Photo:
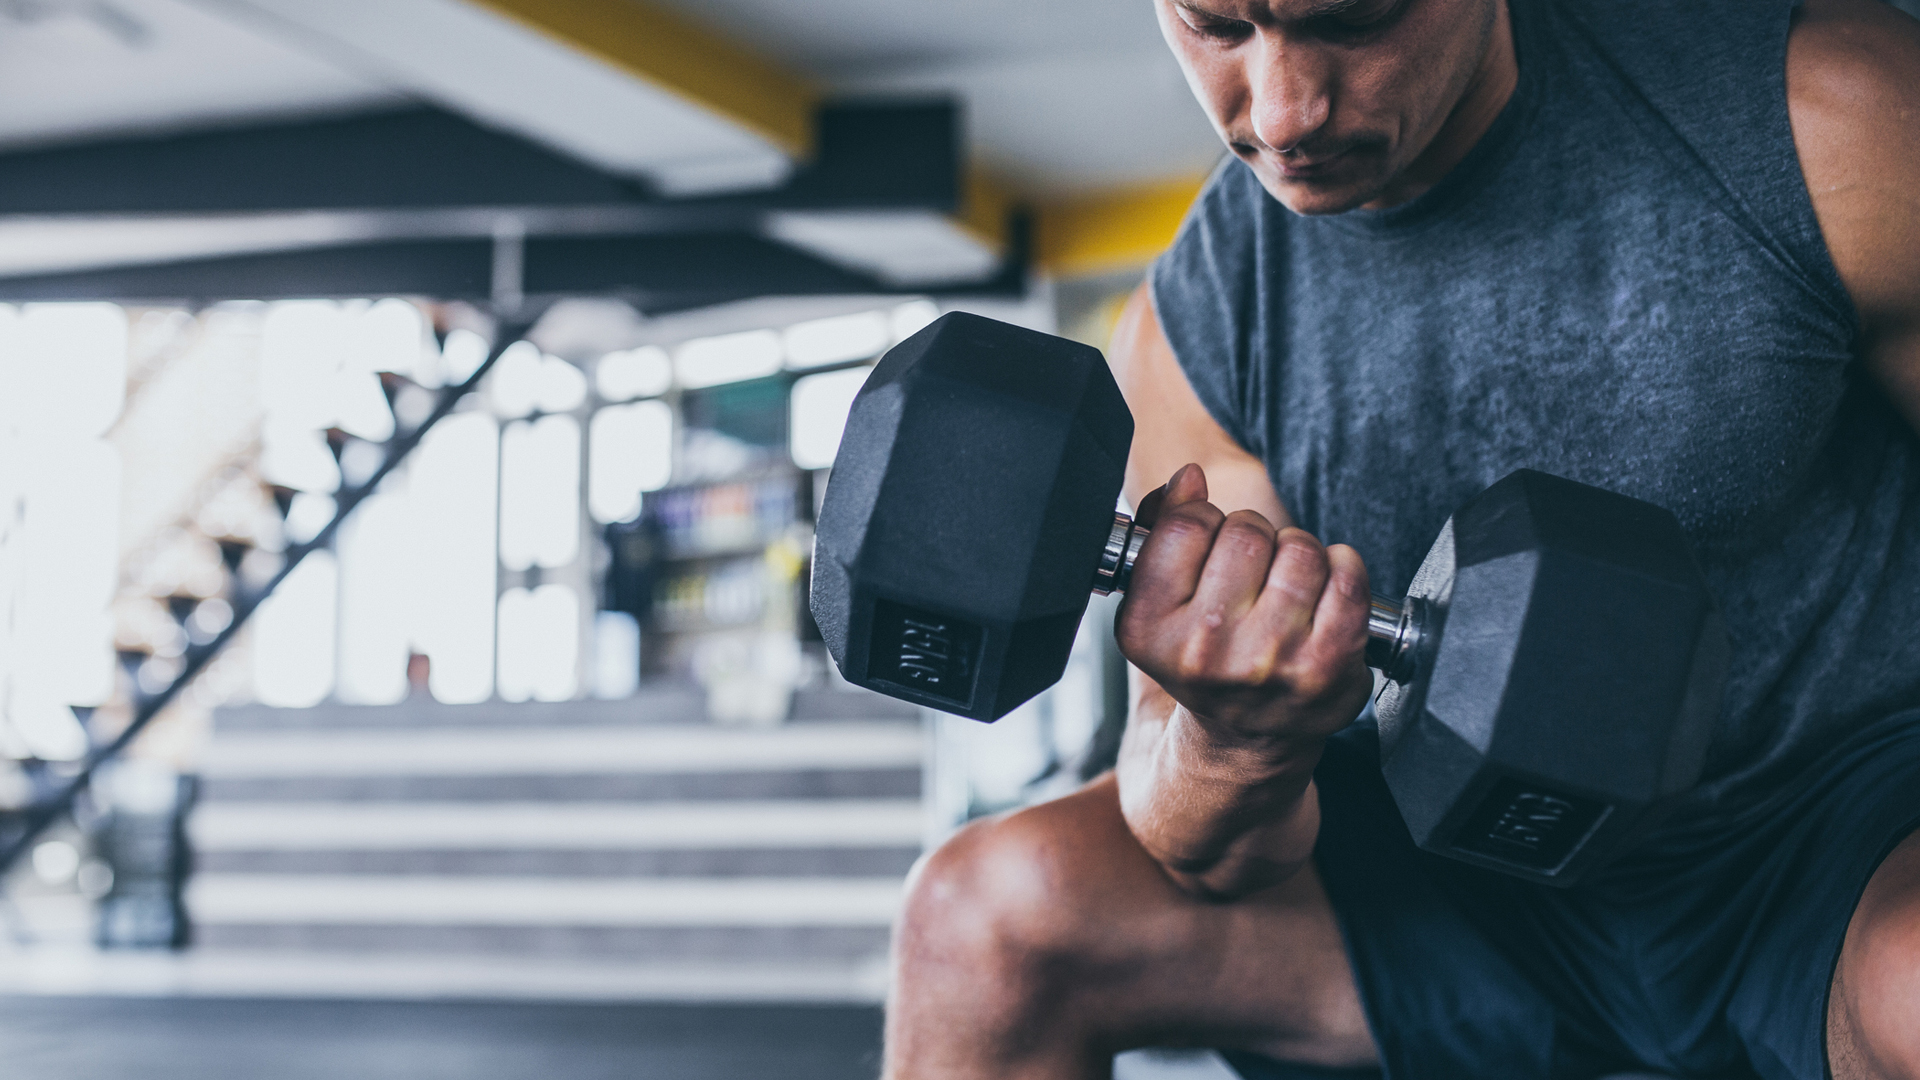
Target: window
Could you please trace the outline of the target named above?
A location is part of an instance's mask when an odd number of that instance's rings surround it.
[[[834,461],[853,400],[872,371],[872,367],[861,367],[803,377],[794,384],[790,400],[789,449],[794,464],[803,469],[829,468]]]
[[[639,511],[641,494],[661,488],[671,480],[673,464],[673,410],[661,401],[641,401],[632,404],[604,407],[592,417],[589,438],[589,510],[598,522],[628,521]]]
[[[502,593],[499,602],[499,695],[506,701],[563,701],[573,697],[578,687],[577,672],[579,649],[580,613],[577,593],[564,585],[546,584],[533,589],[513,588]]]
[[[547,415],[532,421],[517,421],[508,425],[502,437],[501,470],[500,558],[506,568],[521,571],[534,566],[553,568],[569,565],[578,554],[580,537],[580,433],[578,420],[568,415]]]

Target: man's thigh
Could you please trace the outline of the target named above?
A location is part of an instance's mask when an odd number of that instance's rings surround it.
[[[982,1075],[1052,1077],[1103,1076],[1113,1052],[1144,1045],[1206,1045],[1249,1049],[1284,1059],[1328,1065],[1371,1064],[1374,1050],[1327,894],[1310,868],[1286,883],[1232,903],[1207,903],[1177,889],[1135,840],[1122,817],[1111,775],[1068,797],[968,827],[935,853],[916,874],[896,943],[895,980],[887,1024],[890,1076]]]

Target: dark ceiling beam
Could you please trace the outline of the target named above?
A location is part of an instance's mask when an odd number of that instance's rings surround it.
[[[614,295],[651,314],[768,295],[915,294],[1021,295],[1025,289],[1025,243],[1019,244],[1000,273],[988,281],[901,290],[766,239],[737,233],[530,238],[523,243],[520,291],[529,296]],[[450,239],[389,241],[0,279],[0,302],[107,300],[116,302],[197,305],[229,299],[279,299],[397,295],[484,302],[494,294],[495,246],[488,239]]]
[[[486,300],[493,292],[494,245],[485,239],[392,241],[0,279],[0,301],[87,300],[196,304],[230,298],[267,299],[409,295],[445,299]],[[736,233],[659,236],[532,238],[524,242],[522,291],[529,295],[617,295],[647,310],[679,309],[709,296],[732,300],[750,296],[886,292],[879,283],[770,241]]]
[[[451,113],[423,107],[365,115],[0,153],[0,218],[12,215],[102,217],[137,214],[203,215],[229,213],[617,207],[700,210],[708,221],[716,206],[741,209],[849,208],[954,210],[960,202],[962,154],[956,105],[945,101],[853,101],[825,105],[817,115],[816,157],[777,190],[720,198],[665,200],[638,183],[605,174],[528,140],[484,127]]]

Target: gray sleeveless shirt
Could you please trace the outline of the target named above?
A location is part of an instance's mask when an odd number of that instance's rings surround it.
[[[1150,278],[1159,319],[1194,390],[1222,427],[1263,462],[1294,521],[1328,542],[1351,543],[1366,558],[1377,590],[1399,595],[1452,509],[1511,470],[1530,467],[1636,496],[1673,510],[1688,532],[1729,625],[1735,661],[1704,784],[1687,819],[1702,826],[1758,801],[1847,734],[1920,700],[1920,442],[1859,371],[1854,308],[1832,265],[1811,207],[1789,129],[1783,67],[1793,0],[1510,0],[1521,79],[1510,103],[1470,155],[1431,191],[1397,208],[1315,218],[1293,216],[1236,160],[1221,166]]]

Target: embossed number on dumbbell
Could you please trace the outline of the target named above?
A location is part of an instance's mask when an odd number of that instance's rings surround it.
[[[972,694],[972,681],[982,633],[977,626],[881,599],[876,603],[873,624],[873,641],[869,651],[872,676],[910,687],[962,706]]]
[[[1555,870],[1573,853],[1612,809],[1599,801],[1564,793],[1551,793],[1509,778],[1495,784],[1461,832],[1454,845],[1462,850],[1543,871]]]

